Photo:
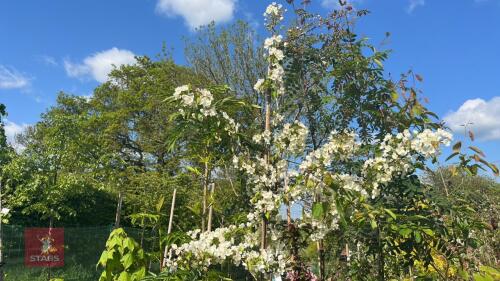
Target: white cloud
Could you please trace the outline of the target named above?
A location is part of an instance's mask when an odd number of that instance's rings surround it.
[[[24,88],[28,86],[29,84],[29,80],[26,76],[14,69],[6,67],[7,66],[0,65],[0,89],[15,89]]]
[[[326,8],[331,9],[339,9],[342,7],[339,2],[339,0],[322,0],[321,5]],[[345,2],[353,7],[363,3],[363,0],[344,0]]]
[[[421,6],[424,6],[425,4],[425,0],[410,0],[407,9],[407,11],[410,15],[417,7]]]
[[[7,138],[7,142],[17,151],[20,151],[24,149],[24,147],[18,143],[16,141],[16,136],[19,134],[23,133],[29,126],[28,124],[22,124],[20,125],[16,123],[10,121],[6,119],[4,119],[4,125],[5,133]]]
[[[467,100],[457,111],[447,114],[444,119],[448,126],[457,133],[462,133],[464,123],[469,125],[467,126],[472,129],[477,138],[483,140],[500,140],[500,96],[497,96],[488,101],[481,99],[475,99]]]
[[[136,62],[134,53],[128,50],[120,49],[114,47],[114,48],[96,53],[85,58],[82,63],[74,63],[68,60],[64,60],[64,66],[68,76],[78,78],[91,77],[100,82],[105,82],[108,78],[108,74],[112,71],[114,67],[118,67],[122,65],[133,64]]]
[[[156,7],[157,12],[166,15],[170,17],[179,16],[183,17],[187,25],[192,29],[194,29],[199,26],[208,24],[213,21],[218,23],[230,21],[233,17],[237,0],[158,0]]]
[[[46,55],[43,55],[39,56],[40,61],[47,65],[52,66],[58,66],[58,64],[57,60],[53,57]]]

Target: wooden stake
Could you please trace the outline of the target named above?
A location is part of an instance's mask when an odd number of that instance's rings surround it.
[[[213,208],[213,200],[215,185],[213,182],[211,185],[210,191],[210,195],[211,201],[209,205],[208,220],[208,226],[207,231],[210,232],[212,228],[212,224]]]
[[[170,211],[168,228],[167,231],[167,235],[171,234],[173,221],[174,212],[175,208],[176,196],[177,188],[175,188],[173,192],[172,199],[171,207]],[[167,258],[169,255],[168,245],[166,245],[164,249],[164,251],[162,263],[160,268],[162,269],[166,266],[166,262]]]

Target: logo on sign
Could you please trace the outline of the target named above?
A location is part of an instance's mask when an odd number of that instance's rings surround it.
[[[30,228],[25,230],[25,264],[28,266],[54,267],[64,266],[64,251],[63,247],[64,241],[64,232],[62,228]]]

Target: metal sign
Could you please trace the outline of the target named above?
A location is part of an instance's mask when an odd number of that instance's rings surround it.
[[[25,265],[31,267],[60,267],[64,266],[64,228],[25,228],[24,234],[25,246]]]

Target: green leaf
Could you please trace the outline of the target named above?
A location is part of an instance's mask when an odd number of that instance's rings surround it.
[[[399,234],[406,238],[407,238],[412,231],[411,229],[407,228],[402,228],[399,230]]]
[[[480,271],[484,272],[492,276],[493,277],[498,278],[496,279],[500,280],[500,271],[494,268],[487,266],[483,266],[485,265],[479,267]]]
[[[322,218],[325,212],[325,209],[323,203],[319,202],[314,202],[312,208],[312,214],[314,218],[318,219]]]
[[[487,157],[486,156],[483,151],[478,148],[474,146],[469,146],[469,148],[483,157]]]
[[[104,267],[104,265],[105,267],[108,259],[108,253],[107,251],[103,251],[103,253],[102,253],[97,265],[98,266],[100,265]]]
[[[156,211],[159,213],[163,207],[164,201],[165,201],[165,197],[163,195],[161,196],[160,197],[156,205]]]
[[[446,158],[445,161],[448,161],[458,155],[459,155],[459,152],[455,152],[453,153]]]
[[[423,232],[429,236],[433,237],[434,235],[434,233],[431,229],[425,228],[421,230],[423,231]]]
[[[375,58],[372,60],[381,68],[383,68],[383,65],[381,61]]]
[[[452,148],[454,152],[460,152],[462,144],[461,141],[458,141],[458,142],[454,144]]]
[[[119,281],[131,281],[131,277],[129,273],[125,271],[124,271],[118,276],[120,277],[116,280]]]
[[[396,103],[397,102],[399,98],[399,94],[395,91],[393,91],[392,93],[391,91],[391,95],[392,101]]]
[[[120,261],[124,268],[126,270],[131,267],[134,261],[134,257],[133,257],[132,253],[127,253],[122,257]]]
[[[474,281],[495,281],[495,279],[493,279],[493,277],[486,274],[487,275],[482,275],[478,273],[474,273],[473,275],[474,279]]]
[[[416,243],[420,243],[422,239],[421,234],[419,231],[414,231],[414,234]]]
[[[186,166],[186,169],[193,173],[195,173],[197,175],[201,175],[201,173],[198,169],[191,166]]]
[[[384,209],[384,211],[390,215],[393,219],[396,219],[397,217],[395,213],[394,213],[389,209]]]

